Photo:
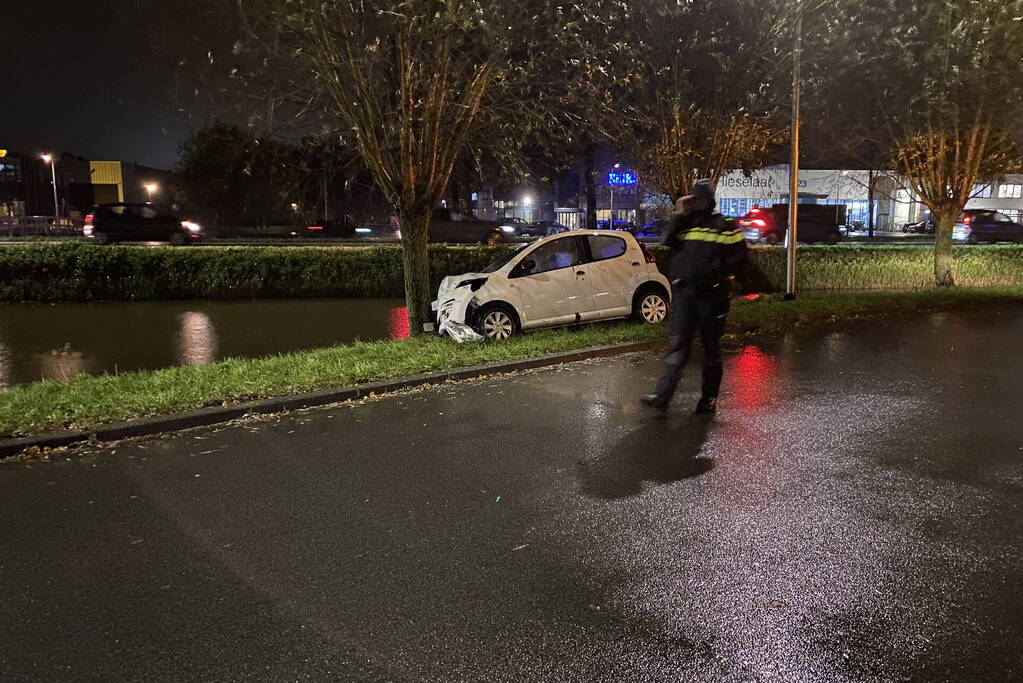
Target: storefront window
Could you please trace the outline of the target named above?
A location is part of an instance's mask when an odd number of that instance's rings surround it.
[[[1023,195],[1023,185],[1017,184],[1003,184],[999,186],[999,198],[1021,198]]]

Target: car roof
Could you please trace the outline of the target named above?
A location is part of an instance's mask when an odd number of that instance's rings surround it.
[[[566,233],[560,233],[551,237],[561,237],[574,235],[578,236],[583,235],[607,235],[620,237],[631,236],[631,234],[625,231],[617,230],[572,230]]]

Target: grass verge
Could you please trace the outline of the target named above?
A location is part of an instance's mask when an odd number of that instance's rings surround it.
[[[547,354],[609,344],[659,340],[665,337],[664,327],[614,323],[523,335],[504,342],[461,345],[433,336],[397,341],[367,342],[256,359],[230,359],[215,364],[100,376],[80,375],[66,383],[45,381],[0,392],[0,437],[22,436],[63,429],[87,429],[134,418],[179,413],[206,406],[237,403],[261,398],[290,395],[459,367],[538,357]],[[1003,288],[931,290],[909,292],[805,293],[794,302],[784,302],[777,295],[735,300],[730,320],[730,334],[771,333],[826,326],[845,320],[909,312],[950,309],[1002,303],[1023,303],[1023,287]]]

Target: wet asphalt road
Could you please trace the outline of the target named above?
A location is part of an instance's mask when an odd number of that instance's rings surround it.
[[[0,680],[110,680],[607,681],[1008,681],[1023,678],[1023,432],[1019,382],[1023,372],[1023,308],[943,314],[817,336],[795,336],[742,346],[728,359],[722,410],[708,423],[684,414],[695,399],[691,374],[669,420],[654,420],[634,403],[659,371],[656,357],[638,355],[458,386],[135,444],[67,461],[0,465]]]

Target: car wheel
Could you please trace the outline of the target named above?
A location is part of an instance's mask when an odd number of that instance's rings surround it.
[[[170,244],[174,246],[184,246],[187,242],[187,236],[183,233],[177,232],[172,234],[169,240]]]
[[[494,303],[486,305],[480,309],[476,317],[477,321],[477,331],[488,340],[501,340],[509,338],[519,331],[518,319],[513,309],[507,305]]]
[[[829,232],[825,239],[825,243],[829,245],[834,245],[838,243],[840,239],[840,235],[836,232]]]
[[[639,291],[634,298],[633,311],[633,317],[638,321],[650,324],[658,324],[664,321],[668,314],[669,306],[667,298],[662,289],[649,287]]]
[[[93,242],[98,245],[105,245],[110,244],[111,240],[109,236],[105,231],[99,230],[94,229],[92,234]]]
[[[967,242],[972,245],[975,245],[979,243],[979,239],[978,238],[975,234],[968,235]]]
[[[764,242],[769,245],[776,245],[779,241],[779,236],[775,233],[772,232],[767,234],[764,238]]]

